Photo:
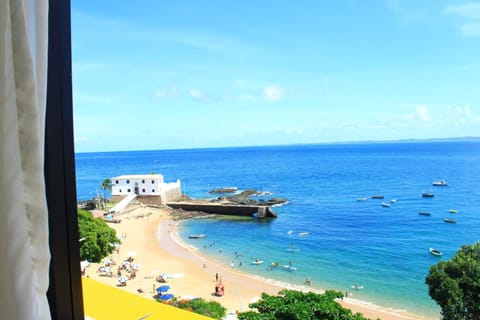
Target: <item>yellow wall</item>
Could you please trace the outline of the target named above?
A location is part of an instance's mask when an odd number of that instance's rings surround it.
[[[134,320],[141,319],[149,320],[160,319],[170,319],[181,320],[186,319],[201,320],[210,319],[210,318],[164,304],[133,294],[122,289],[109,286],[94,280],[82,277],[83,297],[85,314],[86,318],[98,320],[109,319],[130,319]]]

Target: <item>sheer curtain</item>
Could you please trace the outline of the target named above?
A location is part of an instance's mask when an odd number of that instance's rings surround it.
[[[43,170],[44,129],[46,97],[46,81],[48,18],[48,0],[0,0],[0,7],[0,239],[0,312],[2,319],[50,319],[50,312],[46,294],[48,287],[49,262],[50,256],[48,245],[48,221]]]

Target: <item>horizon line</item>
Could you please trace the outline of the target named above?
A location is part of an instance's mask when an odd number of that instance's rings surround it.
[[[98,151],[85,151],[75,152],[75,154],[98,153],[112,153],[129,152],[136,151],[134,152],[151,151],[162,151],[185,150],[196,150],[215,149],[238,148],[270,147],[291,146],[321,145],[350,144],[370,144],[393,143],[422,142],[431,142],[454,141],[465,141],[480,140],[480,137],[472,136],[464,136],[462,137],[432,138],[410,138],[400,139],[378,140],[351,140],[327,142],[296,143],[280,144],[251,145],[231,146],[192,147],[157,149],[140,149],[120,150]]]

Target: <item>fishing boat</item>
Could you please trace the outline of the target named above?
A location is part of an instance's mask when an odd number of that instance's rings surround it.
[[[388,204],[390,203],[382,202],[382,206],[385,207],[389,207],[392,205]]]
[[[438,180],[440,181],[436,181],[432,182],[432,185],[435,186],[446,186],[449,184],[444,180]]]
[[[448,209],[448,212],[453,213],[458,213],[458,210],[454,209],[450,209],[449,211]]]
[[[429,248],[429,252],[433,255],[438,256],[442,256],[442,252],[441,252],[438,250],[433,248]]]
[[[418,215],[427,216],[431,216],[431,213],[429,212],[422,211],[418,213],[420,214]]]
[[[206,234],[193,234],[189,235],[189,238],[192,239],[198,239],[205,238],[206,236]]]
[[[446,218],[445,217],[444,222],[449,223],[455,224],[457,222],[453,219]]]
[[[369,199],[365,197],[360,197],[362,198],[357,198],[357,201],[365,201]]]
[[[309,232],[300,232],[299,235],[301,236],[305,236],[309,234]]]
[[[373,194],[372,199],[384,199],[384,196],[382,195],[374,195]]]
[[[424,192],[423,194],[422,192],[422,197],[427,198],[435,197],[434,196],[434,194],[430,192]]]

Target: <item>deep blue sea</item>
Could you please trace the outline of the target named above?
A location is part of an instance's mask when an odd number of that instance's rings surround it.
[[[183,192],[193,198],[212,198],[209,189],[234,186],[243,189],[255,189],[272,193],[269,197],[288,198],[288,204],[273,208],[279,217],[268,221],[258,221],[254,219],[193,219],[182,224],[181,233],[186,242],[227,265],[234,261],[236,268],[268,278],[295,284],[303,284],[306,277],[311,277],[316,288],[330,288],[354,293],[352,297],[386,307],[406,310],[421,315],[439,317],[439,309],[430,298],[424,281],[430,266],[441,259],[429,254],[429,246],[444,252],[442,259],[449,259],[463,244],[471,244],[480,240],[480,141],[416,142],[302,145],[257,147],[87,153],[76,153],[77,196],[79,200],[92,198],[97,192],[101,193],[100,184],[106,178],[124,174],[143,174],[153,172],[163,174],[167,183],[181,179]],[[272,261],[286,266],[290,262],[298,269],[291,272],[278,268],[268,270]],[[187,239],[190,233],[206,233],[208,238],[197,240]],[[431,182],[440,179],[448,180],[448,187],[434,187]],[[249,263],[256,257],[266,262],[260,266]],[[396,199],[389,208],[381,206],[381,202]],[[434,198],[422,198],[422,192],[434,192]],[[447,217],[455,219],[458,223],[450,224],[442,221]],[[372,199],[371,195],[385,195],[385,200]],[[355,284],[363,286],[362,290],[355,291],[350,287]],[[420,211],[430,211],[432,216],[419,216]],[[368,197],[367,201],[356,201],[360,197]],[[458,213],[449,213],[448,209],[457,209]],[[309,232],[307,236],[299,236],[300,232]],[[295,251],[287,250],[294,243]]]

